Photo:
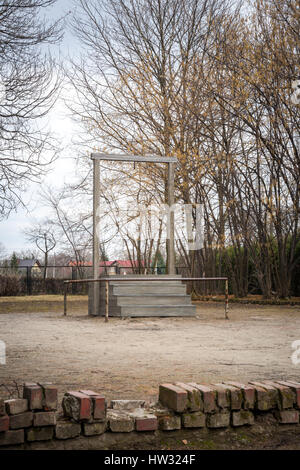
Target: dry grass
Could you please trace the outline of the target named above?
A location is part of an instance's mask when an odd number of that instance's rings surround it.
[[[48,312],[59,312],[63,313],[63,304],[64,300],[63,295],[37,295],[33,296],[22,296],[0,297],[0,314],[11,313],[25,313]],[[88,296],[78,295],[68,295],[68,312],[87,312],[88,300]]]

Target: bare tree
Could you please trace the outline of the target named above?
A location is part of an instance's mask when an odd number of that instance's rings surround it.
[[[28,181],[39,181],[55,157],[55,149],[54,142],[49,133],[43,130],[42,118],[47,114],[55,102],[59,85],[59,80],[55,63],[47,51],[46,46],[60,40],[62,33],[60,21],[49,24],[42,16],[44,10],[55,4],[55,0],[15,0],[0,3],[0,86],[1,90],[0,115],[0,218],[5,217],[22,202],[21,191]]]
[[[44,259],[44,280],[47,276],[47,272],[48,262],[49,253],[55,248],[57,242],[52,228],[47,221],[43,223],[39,223],[28,228],[23,231],[28,241],[35,244],[38,249],[43,253]]]

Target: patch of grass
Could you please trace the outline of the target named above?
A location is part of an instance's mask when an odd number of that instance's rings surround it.
[[[63,313],[64,303],[64,299],[63,295],[38,295],[34,296],[24,296],[0,297],[0,314],[11,313],[25,313],[48,312],[59,312]],[[68,295],[67,301],[68,303],[68,314],[74,312],[80,312],[84,313],[87,312],[88,296],[80,295]]]

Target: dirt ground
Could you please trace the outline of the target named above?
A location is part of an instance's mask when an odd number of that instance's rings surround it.
[[[74,298],[75,307],[68,317],[63,317],[61,311],[41,311],[33,313],[18,313],[18,308],[3,310],[9,312],[0,314],[0,339],[6,343],[6,365],[0,365],[0,384],[10,385],[15,381],[20,384],[26,381],[50,381],[58,385],[61,394],[70,389],[89,388],[101,392],[108,398],[156,398],[159,383],[177,381],[215,382],[227,379],[247,380],[268,378],[299,380],[300,365],[293,365],[291,358],[293,341],[300,339],[300,306],[267,306],[234,304],[230,306],[230,321],[224,319],[224,306],[220,303],[197,302],[197,318],[111,319],[106,325],[103,318],[87,317],[85,304]],[[1,386],[0,395],[7,395],[5,389]]]

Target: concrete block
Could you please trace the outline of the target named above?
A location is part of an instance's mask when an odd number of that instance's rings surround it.
[[[207,426],[210,428],[217,428],[228,427],[230,424],[230,413],[228,412],[220,412],[222,413],[209,414],[207,417]]]
[[[69,421],[65,421],[61,420],[63,421],[58,421],[55,428],[55,435],[56,439],[58,439],[62,440],[74,438],[79,436],[81,432],[81,425],[80,423],[76,423]]]
[[[107,417],[109,429],[113,432],[130,432],[134,431],[135,425],[135,419],[130,416],[123,411],[121,410],[108,410],[107,413]]]
[[[99,435],[103,434],[106,430],[106,422],[96,422],[92,423],[84,423],[82,424],[83,434],[86,436],[90,436]]]
[[[188,428],[200,428],[205,427],[206,423],[206,416],[203,412],[199,411],[198,412],[188,413],[184,413],[182,416],[182,421],[183,427]]]
[[[51,411],[47,411],[49,412],[37,412],[33,414],[33,426],[35,427],[54,426],[56,423],[56,417],[55,412]]]
[[[17,429],[26,428],[32,426],[33,419],[33,415],[32,411],[28,411],[23,413],[15,415],[11,415],[10,418],[10,429]]]
[[[232,414],[232,425],[235,427],[247,425],[253,425],[254,423],[254,416],[252,412],[248,410],[241,410],[239,411],[233,411]]]

